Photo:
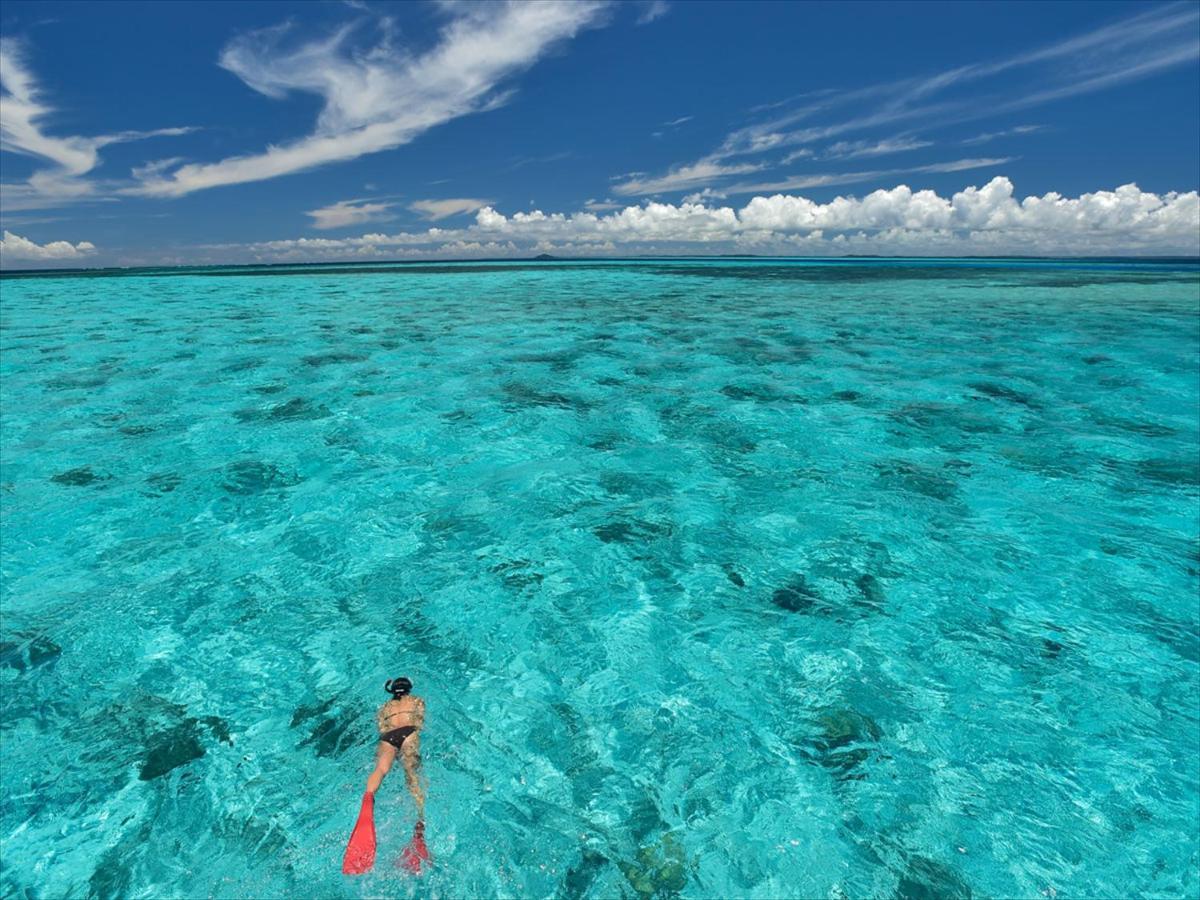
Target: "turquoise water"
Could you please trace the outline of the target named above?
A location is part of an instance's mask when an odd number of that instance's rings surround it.
[[[2,897],[402,896],[667,897],[1197,896],[1200,892],[1200,272],[1195,263],[709,262],[304,268],[5,279],[0,285],[2,392],[2,822]],[[386,677],[407,673],[427,702],[428,841],[438,867],[419,882],[392,868],[414,822],[402,777],[390,775],[376,803],[381,857],[373,875],[345,880],[339,863],[374,752],[373,716]]]

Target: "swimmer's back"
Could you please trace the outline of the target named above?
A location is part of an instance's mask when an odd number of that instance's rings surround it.
[[[394,729],[405,726],[412,726],[419,730],[423,724],[425,705],[423,699],[416,696],[409,695],[387,701],[379,710],[377,716],[377,727],[381,734]]]

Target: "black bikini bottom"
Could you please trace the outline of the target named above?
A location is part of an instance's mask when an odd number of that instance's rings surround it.
[[[387,732],[380,735],[380,740],[389,744],[398,750],[402,749],[403,744],[405,739],[416,731],[415,726],[403,726]]]

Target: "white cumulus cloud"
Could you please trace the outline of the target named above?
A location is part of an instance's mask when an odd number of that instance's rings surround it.
[[[91,242],[81,241],[75,244],[62,240],[39,244],[24,237],[5,230],[0,241],[0,262],[6,264],[12,260],[52,261],[77,260],[93,254],[97,249]]]
[[[1017,199],[1011,180],[999,175],[982,186],[970,186],[949,196],[902,185],[860,196],[841,196],[822,204],[800,195],[780,193],[754,197],[739,209],[690,201],[677,204],[651,202],[601,214],[585,210],[571,213],[519,212],[507,215],[489,206],[479,209],[471,226],[390,234],[374,233],[338,240],[303,238],[224,247],[225,251],[263,260],[364,258],[421,258],[454,256],[459,251],[521,256],[555,247],[559,252],[596,255],[647,252],[688,254],[736,251],[769,254],[838,255],[857,253],[937,255],[1005,254],[1048,255],[1200,254],[1200,197],[1196,192],[1155,194],[1131,184],[1069,198],[1054,193]]]
[[[701,204],[708,200],[723,200],[727,198],[727,193],[710,188],[706,188],[701,191],[694,192],[684,196],[682,203]]]

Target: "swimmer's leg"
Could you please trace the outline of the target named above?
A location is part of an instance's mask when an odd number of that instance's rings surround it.
[[[422,871],[432,864],[432,857],[425,842],[424,829],[424,805],[425,795],[420,772],[419,733],[414,733],[403,741],[400,754],[405,770],[407,786],[415,801],[418,817],[412,839],[397,861],[401,868],[414,875],[420,875]]]
[[[367,785],[367,793],[374,794],[378,790],[384,778],[389,771],[395,759],[397,751],[391,744],[381,741],[377,745],[375,769],[368,778]]]
[[[419,772],[420,766],[420,738],[419,733],[413,733],[404,740],[400,753],[405,772],[407,786],[415,801],[418,819],[423,821],[425,796]]]

